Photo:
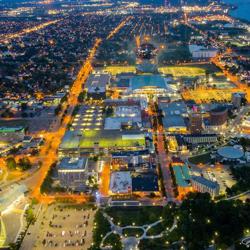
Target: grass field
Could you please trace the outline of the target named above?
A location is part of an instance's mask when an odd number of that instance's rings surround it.
[[[191,157],[188,159],[190,163],[197,164],[201,163],[204,164],[209,163],[211,161],[210,154],[211,153],[207,153],[203,154]]]

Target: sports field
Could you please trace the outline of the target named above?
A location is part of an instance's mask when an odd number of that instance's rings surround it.
[[[205,75],[205,69],[197,67],[187,66],[167,66],[159,68],[159,72],[165,74],[170,74],[174,76],[175,77],[189,77],[200,76]]]
[[[231,100],[231,98],[232,92],[236,92],[234,90],[226,91],[223,89],[197,89],[195,90],[190,90],[184,91],[182,92],[182,96],[184,100],[193,100],[197,103],[199,104],[202,103],[209,103],[214,101],[217,102],[227,102]]]
[[[208,64],[204,64],[198,65],[194,64],[194,65],[174,66],[167,66],[161,67],[158,69],[160,73],[165,74],[170,74],[174,76],[175,77],[192,77],[205,75],[206,70],[208,70],[210,74],[211,73],[216,73],[216,75],[219,75],[220,73],[218,69],[212,65]],[[103,70],[113,75],[119,74],[122,73],[135,73],[136,71],[136,66],[106,66]]]
[[[104,68],[104,72],[105,71],[113,75],[116,75],[122,73],[135,73],[136,71],[136,67],[134,66],[108,66]]]

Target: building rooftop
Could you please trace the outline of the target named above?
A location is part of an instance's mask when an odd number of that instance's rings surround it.
[[[193,180],[200,183],[201,184],[208,187],[212,189],[216,189],[219,188],[219,184],[216,182],[212,181],[200,176],[192,176],[192,180]]]
[[[157,174],[149,172],[145,172],[147,173],[133,173],[132,178],[132,188],[133,192],[155,192],[159,191],[158,181],[158,177]]]
[[[104,92],[106,91],[106,86],[109,82],[111,77],[110,76],[109,74],[103,73],[94,73],[89,76],[87,81],[85,85],[89,93],[93,93]]]
[[[113,158],[120,157],[134,156],[147,155],[149,154],[149,150],[147,149],[143,150],[129,151],[123,151],[113,152],[112,155]]]
[[[67,131],[64,136],[61,144],[59,149],[72,149],[80,147],[81,148],[94,148],[95,143],[99,143],[99,147],[103,148],[118,147],[135,147],[140,146],[145,147],[145,135],[143,131],[137,130],[119,131],[121,130],[88,130],[86,131],[75,132],[71,131]]]
[[[183,117],[179,115],[170,115],[172,116],[163,117],[163,124],[164,128],[171,128],[176,127],[174,128],[182,127],[186,127],[186,125],[185,121]]]
[[[80,170],[84,171],[86,167],[88,160],[87,158],[74,158],[66,157],[62,159],[57,166],[58,170],[58,171],[71,170]]]
[[[217,49],[215,48],[209,47],[211,48],[206,48],[206,47],[194,44],[190,44],[192,45],[189,45],[189,50],[191,53],[201,51],[217,51]]]
[[[241,149],[230,146],[227,146],[219,148],[217,152],[221,157],[229,159],[238,159],[244,156],[244,153],[242,149],[241,151]]]
[[[8,133],[19,132],[24,131],[24,127],[20,126],[16,127],[0,127],[0,133]]]
[[[120,78],[116,84],[117,87],[120,88],[128,88],[130,85],[130,79],[128,78],[122,78],[121,80]]]
[[[185,103],[184,102],[180,102],[162,103],[160,102],[159,104],[159,108],[163,111],[164,115],[164,116],[179,115],[183,115],[187,114],[187,107]]]
[[[118,193],[116,194],[123,193],[127,193],[131,191],[132,191],[132,182],[131,175],[129,171],[116,171],[118,172],[113,172],[111,173],[110,184],[110,189],[112,193]]]
[[[106,130],[118,130],[122,129],[122,125],[125,124],[132,126],[134,124],[138,125],[135,127],[141,127],[141,117],[109,117],[105,119],[105,123],[104,128]]]
[[[211,113],[215,113],[226,112],[227,111],[227,107],[220,105],[221,106],[217,106],[217,107],[210,110]]]
[[[178,186],[182,187],[186,187],[190,186],[189,182],[191,178],[189,172],[188,167],[185,165],[181,166],[177,166],[175,165],[174,164],[173,169],[175,175],[176,181]]]
[[[162,76],[158,75],[138,75],[130,79],[130,85],[132,89],[133,90],[148,87],[152,87],[166,89],[167,87],[165,80]]]
[[[114,113],[112,117],[107,117],[105,120],[104,130],[110,130],[121,129],[123,124],[127,124],[130,125],[134,124],[138,125],[135,127],[141,127],[141,121],[142,123],[141,115],[141,111],[140,106],[135,106],[129,105],[131,106],[115,106],[114,109]]]

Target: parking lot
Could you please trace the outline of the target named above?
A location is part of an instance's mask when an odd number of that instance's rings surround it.
[[[229,188],[237,182],[234,180],[230,170],[229,168],[230,167],[224,166],[220,168],[210,168],[208,169],[203,172],[205,178],[218,182],[220,186],[220,192],[221,194],[225,194],[226,188],[229,187]]]
[[[34,249],[38,250],[49,249],[86,250],[91,246],[92,240],[92,235],[93,223],[95,211],[83,205],[66,205],[52,204],[41,209],[38,217],[34,225],[31,225],[24,239],[21,249]]]

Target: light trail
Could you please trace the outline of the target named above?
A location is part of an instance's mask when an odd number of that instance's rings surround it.
[[[138,49],[140,46],[140,36],[136,36],[135,41],[136,39],[136,45]]]
[[[50,21],[46,22],[42,24],[40,24],[36,26],[24,29],[21,31],[16,33],[6,34],[0,35],[0,41],[2,42],[17,38],[18,38],[27,34],[43,29],[48,26],[52,25],[62,20],[63,19],[56,19],[58,20]]]
[[[59,194],[59,195],[46,196],[41,194],[41,189],[40,191],[41,186],[45,179],[51,166],[57,159],[57,152],[62,139],[67,129],[67,124],[71,121],[72,117],[73,111],[78,102],[77,99],[82,90],[82,86],[85,82],[92,70],[93,69],[91,64],[93,60],[97,50],[101,42],[101,39],[96,39],[95,43],[79,72],[76,79],[73,84],[70,91],[66,106],[65,104],[61,113],[62,115],[66,110],[67,106],[69,107],[66,115],[63,119],[60,127],[57,132],[51,133],[45,133],[43,138],[46,138],[46,142],[40,153],[40,157],[43,156],[44,160],[42,163],[40,174],[36,184],[31,194],[31,196],[37,199],[42,202],[51,202],[58,198],[71,198],[75,200],[79,199],[83,200],[83,196],[77,196],[75,195],[67,196]]]
[[[124,20],[115,28],[110,32],[106,39],[108,40],[112,38],[124,25],[126,25],[127,22],[133,18],[130,16],[128,17]]]

